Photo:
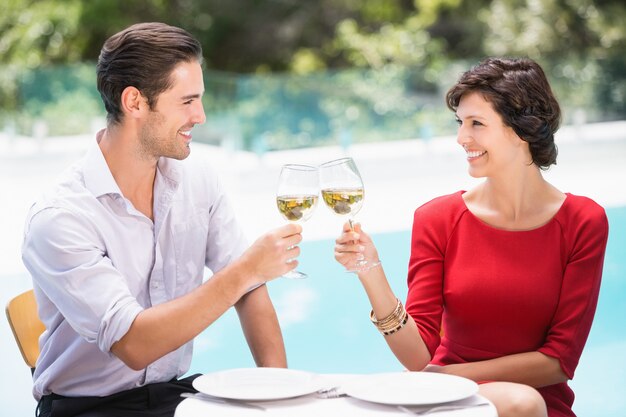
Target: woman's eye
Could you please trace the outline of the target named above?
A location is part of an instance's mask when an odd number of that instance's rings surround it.
[[[455,121],[460,127],[462,125],[462,121],[458,118],[456,118]]]
[[[481,122],[474,120],[472,124],[475,126],[482,126],[483,124]]]

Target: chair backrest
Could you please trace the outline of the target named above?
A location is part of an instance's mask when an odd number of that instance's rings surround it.
[[[7,318],[23,358],[27,365],[33,370],[40,352],[38,343],[39,337],[45,329],[44,325],[38,317],[37,306],[33,290],[31,289],[15,297],[9,301],[6,307],[6,312]]]

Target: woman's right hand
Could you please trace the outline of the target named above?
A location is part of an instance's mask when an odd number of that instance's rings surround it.
[[[379,261],[377,250],[370,236],[362,230],[360,223],[354,223],[354,229],[351,228],[349,222],[345,222],[342,233],[336,240],[335,245],[335,259],[348,270],[354,270],[357,262],[364,259],[370,263],[374,263]]]

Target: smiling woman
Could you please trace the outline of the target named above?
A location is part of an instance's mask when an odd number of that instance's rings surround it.
[[[466,151],[469,164],[469,174],[476,178],[493,176],[500,171],[505,170],[507,166],[524,164],[531,165],[532,158],[527,147],[520,152],[520,148],[524,148],[525,142],[521,140],[510,126],[506,125],[499,114],[481,92],[476,91],[468,93],[460,99],[456,111],[457,121],[459,125],[457,136],[457,141]]]
[[[446,96],[448,106],[455,112],[459,123],[457,142],[466,150],[470,176],[485,179],[467,192],[461,191],[436,198],[419,207],[414,213],[406,311],[390,287],[383,267],[360,272],[358,276],[372,306],[372,316],[394,328],[394,332],[382,332],[388,345],[400,362],[410,370],[448,373],[466,377],[480,383],[480,393],[494,403],[500,416],[559,417],[575,416],[571,408],[574,396],[566,381],[572,378],[592,323],[599,291],[609,226],[603,208],[590,199],[562,192],[544,179],[542,170],[557,162],[554,135],[559,126],[560,110],[541,67],[530,59],[488,58],[463,74]],[[348,269],[361,258],[380,259],[373,241],[359,226],[353,231],[345,227],[335,246],[335,259]]]
[[[459,81],[448,93],[446,97],[447,104],[450,109],[457,112],[457,120],[461,126],[463,121],[459,114],[462,99],[468,99],[477,92],[502,121],[489,118],[490,123],[496,122],[512,130],[519,138],[528,143],[532,162],[541,169],[546,169],[551,165],[556,163],[557,150],[554,141],[554,133],[559,129],[561,118],[560,107],[547,80],[542,68],[531,60],[511,60],[489,59],[464,74]],[[475,125],[482,125],[480,115],[485,116],[485,112],[489,113],[488,109],[482,108],[476,117]],[[469,113],[470,121],[475,117]]]

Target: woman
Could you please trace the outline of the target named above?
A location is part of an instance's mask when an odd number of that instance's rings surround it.
[[[447,105],[455,112],[459,126],[457,141],[466,152],[470,176],[485,179],[473,189],[436,198],[415,210],[408,278],[408,294],[405,309],[390,288],[373,242],[358,226],[352,232],[346,223],[343,233],[336,241],[335,258],[350,270],[359,259],[367,258],[372,266],[357,273],[373,307],[371,317],[402,364],[411,371],[422,370],[460,375],[479,382],[481,394],[494,402],[500,416],[575,416],[571,408],[574,396],[566,381],[572,378],[590,329],[597,301],[608,233],[608,222],[603,209],[590,199],[559,191],[543,178],[541,171],[556,163],[557,150],[553,138],[560,121],[560,109],[541,67],[531,59],[507,59],[489,58],[465,73],[447,94]]]

